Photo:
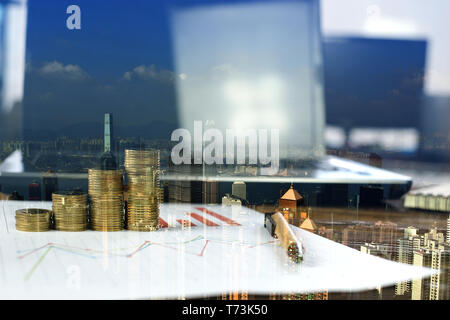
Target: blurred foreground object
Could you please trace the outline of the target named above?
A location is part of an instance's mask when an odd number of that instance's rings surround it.
[[[405,208],[421,209],[433,211],[448,212],[450,211],[450,184],[442,184],[438,185],[434,185],[417,189],[411,191],[405,195],[404,204]]]
[[[0,69],[0,139],[6,139],[11,140],[16,139],[20,139],[22,135],[22,103],[24,87],[25,61],[26,34],[27,20],[27,0],[21,0],[7,1],[0,1]]]

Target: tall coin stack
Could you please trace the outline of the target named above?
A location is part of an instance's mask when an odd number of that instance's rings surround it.
[[[58,192],[52,194],[52,202],[53,216],[56,230],[65,231],[84,231],[87,227],[87,195],[80,192]]]
[[[22,209],[16,210],[16,229],[20,231],[32,232],[36,232],[49,231],[51,227],[51,219],[52,211],[44,209],[36,209]]]
[[[160,155],[159,150],[125,150],[125,168],[128,178],[128,185],[127,216],[127,229],[137,231],[153,231],[158,229],[159,215],[159,206],[162,194],[159,181],[160,161]]]
[[[90,221],[92,229],[98,231],[118,231],[123,229],[124,225],[123,196],[123,172],[120,170],[109,170],[89,169],[88,173],[90,205]]]

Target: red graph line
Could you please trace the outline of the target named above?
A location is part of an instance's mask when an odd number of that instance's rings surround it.
[[[203,255],[207,245],[209,242],[209,240],[206,240],[205,244],[202,249],[199,255],[201,258]]]
[[[219,226],[219,225],[199,215],[195,213],[185,213],[200,222],[208,226]]]
[[[240,226],[240,224],[233,220],[205,208],[200,207],[196,207],[195,209],[210,215],[222,221],[227,223],[227,224],[236,226]]]
[[[131,258],[138,252],[143,248],[141,247],[143,247],[151,241],[144,241],[136,250],[126,256],[130,258]]]
[[[158,246],[173,250],[178,251],[179,251],[179,248],[174,247],[167,245],[159,243],[154,243],[152,244]],[[202,257],[205,249],[206,248],[206,244],[205,244],[200,253],[196,253],[189,251],[184,251],[188,254]]]
[[[195,224],[188,220],[182,219],[177,219],[176,221],[181,224],[181,225],[185,227],[187,226],[188,227],[192,227],[190,226],[194,227],[196,226]]]
[[[161,228],[166,228],[168,227],[168,223],[160,217],[159,218],[159,224]]]
[[[54,243],[48,243],[40,247],[34,249],[28,252],[27,253],[17,257],[19,258],[17,259],[22,259],[27,256],[44,248],[52,245]]]

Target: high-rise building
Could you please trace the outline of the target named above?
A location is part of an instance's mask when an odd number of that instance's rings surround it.
[[[202,203],[207,204],[215,204],[219,203],[219,186],[217,181],[209,180],[205,181],[203,181],[202,186]]]
[[[423,244],[423,237],[417,236],[417,229],[410,226],[404,230],[404,234],[403,238],[397,240],[398,245],[397,262],[408,264],[413,264],[413,258],[414,250],[418,250]],[[400,296],[411,293],[411,281],[404,281],[396,284],[395,293],[396,295]]]
[[[432,247],[437,247],[437,245],[445,242],[445,238],[443,233],[437,232],[437,228],[436,227],[432,227],[429,232],[424,234],[424,246],[431,248]]]
[[[383,244],[365,243],[365,244],[361,245],[360,250],[361,252],[382,258],[389,259],[391,258],[389,250],[390,246],[390,245]],[[373,294],[373,298],[376,299],[381,299],[384,297],[382,296],[387,297],[393,298],[393,294],[392,290],[389,290],[389,288],[384,289],[384,288],[380,286],[375,289],[379,292],[378,293],[377,295],[374,291],[370,292]]]
[[[113,149],[115,145],[114,143],[113,126],[113,118],[112,113],[107,113],[105,114],[104,123],[104,152],[110,152],[114,153],[115,150]]]
[[[115,147],[113,131],[113,119],[111,113],[106,113],[104,120],[104,152],[100,159],[100,167],[104,170],[113,170],[117,168],[117,163],[115,155]]]
[[[343,229],[342,234],[342,244],[359,250],[361,245],[367,242],[371,242],[373,233],[373,229],[371,225],[360,224],[358,225],[351,225]]]
[[[343,244],[354,248],[359,249],[362,244],[366,242],[369,243],[382,244],[390,246],[395,248],[395,243],[397,239],[397,225],[389,221],[385,222],[379,221],[372,225],[358,224],[360,225],[352,225],[345,228],[342,233]]]
[[[362,245],[361,244],[360,250],[361,252],[375,256],[383,258],[387,258],[388,253],[389,249],[388,250],[388,245],[384,245],[373,243],[366,243]]]
[[[447,226],[446,241],[449,245],[450,243],[450,213],[449,216],[447,220]]]
[[[438,247],[423,248],[414,251],[413,265],[418,266],[425,267],[440,271],[440,273],[434,274],[427,278],[417,279],[412,282],[412,300],[445,300],[450,299],[450,288],[448,285],[448,281],[450,277],[449,267],[450,269],[450,251],[449,253],[450,246],[441,243]]]
[[[395,247],[395,244],[398,237],[398,231],[397,224],[387,221],[386,222],[378,221],[373,225],[372,232],[372,242],[380,244],[385,244],[391,247],[391,248]]]
[[[169,157],[169,175],[173,177],[168,183],[168,198],[171,203],[219,203],[219,187],[217,181],[195,181],[184,179],[184,177],[201,175],[203,168],[201,164],[186,164],[174,165]]]
[[[214,165],[206,165],[205,163],[197,164],[192,160],[192,164],[181,164],[175,165],[172,161],[171,157],[169,157],[169,175],[175,178],[168,182],[168,194],[169,202],[176,203],[193,203],[216,204],[220,203],[219,192],[219,186],[218,182],[207,178],[208,177],[217,175],[217,167]],[[213,129],[215,124],[213,120],[207,120],[202,123],[205,130],[209,129]],[[202,178],[201,180],[188,180],[188,176]],[[204,150],[206,146],[206,142],[204,140],[202,145]]]
[[[40,201],[41,199],[41,187],[39,183],[35,181],[34,181],[30,184],[29,185],[29,194],[28,199],[32,201]]]
[[[321,291],[323,292],[305,293],[295,293],[281,294],[273,293],[269,295],[269,299],[272,300],[328,300],[328,295],[329,297],[328,291]]]
[[[243,200],[245,200],[247,199],[246,190],[246,186],[245,182],[241,181],[234,181],[232,185],[232,196],[237,197]]]
[[[56,174],[49,170],[44,176],[43,178],[44,198],[43,200],[48,201],[52,201],[52,194],[58,191],[58,179],[56,175]]]
[[[430,293],[430,278],[422,279],[419,278],[412,281],[411,298],[413,300],[418,300],[427,299],[424,297],[429,297]],[[415,250],[413,256],[413,265],[417,266],[430,267],[431,265],[431,255],[429,251],[419,250]]]
[[[242,201],[241,199],[228,194],[227,194],[222,197],[222,206],[231,206],[229,205],[236,206],[242,206]]]

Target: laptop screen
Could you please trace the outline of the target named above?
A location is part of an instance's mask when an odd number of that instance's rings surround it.
[[[171,11],[171,29],[173,44],[174,67],[177,74],[176,83],[176,94],[180,126],[194,133],[194,124],[200,121],[209,128],[216,128],[225,136],[228,129],[279,130],[279,153],[281,159],[317,158],[324,154],[322,133],[324,124],[324,113],[321,52],[320,48],[319,11],[318,1],[242,1],[229,3],[216,1],[187,6],[174,6]],[[268,138],[269,144],[277,143]]]

